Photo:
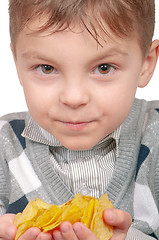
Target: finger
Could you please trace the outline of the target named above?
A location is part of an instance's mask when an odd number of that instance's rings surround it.
[[[14,214],[7,214],[2,216],[1,215],[0,228],[0,238],[3,239],[7,239],[11,240],[15,238],[16,233],[17,229],[16,226],[13,225],[14,220],[15,216]]]
[[[7,222],[13,224],[14,220],[16,215],[14,214],[6,214],[2,216],[1,217],[2,221]]]
[[[76,222],[73,226],[73,229],[76,235],[79,240],[91,240],[89,239],[94,240],[98,240],[98,239],[94,233],[83,224],[79,222],[77,224]]]
[[[53,235],[55,240],[78,240],[78,238],[76,236],[75,232],[73,230],[72,224],[69,222],[63,222],[60,226],[60,231],[55,231]]]
[[[105,210],[103,215],[104,221],[110,225],[115,226],[113,227],[117,228],[122,231],[127,231],[131,225],[132,221],[132,219],[129,213],[126,212],[119,209],[109,209]]]
[[[37,237],[36,240],[52,240],[52,237],[50,233],[45,233],[41,232]]]
[[[25,232],[19,237],[19,240],[29,240],[27,239],[31,240],[35,240],[41,232],[40,229],[36,228],[31,228],[29,229]]]
[[[5,223],[1,223],[0,226],[0,239],[7,239],[11,240],[15,238],[16,233],[17,229],[13,224],[11,224],[4,222]]]
[[[114,234],[111,240],[114,240],[119,239],[119,235],[121,240],[125,238],[127,234],[128,230],[131,225],[132,221],[132,219],[129,213],[123,211],[118,209],[109,209],[105,210],[103,215],[104,221],[110,225],[112,225],[114,229]]]
[[[56,240],[63,240],[63,238],[61,232],[57,230],[56,229],[53,233],[53,239]]]

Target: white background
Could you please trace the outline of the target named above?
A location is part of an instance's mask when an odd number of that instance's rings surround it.
[[[0,116],[1,116],[10,112],[23,111],[27,110],[23,94],[23,90],[19,83],[14,64],[12,56],[9,45],[10,44],[9,31],[8,7],[8,0],[0,0]],[[158,62],[154,75],[151,81],[148,86],[142,89],[137,89],[137,97],[147,99],[147,100],[158,99],[159,101],[159,62]],[[159,38],[159,0],[156,0],[156,25],[154,39]]]

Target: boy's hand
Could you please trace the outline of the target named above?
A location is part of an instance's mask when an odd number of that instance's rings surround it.
[[[132,219],[129,213],[126,212],[118,209],[108,209],[104,211],[103,217],[105,222],[110,225],[113,226],[113,230],[114,234],[111,240],[125,240],[127,233],[131,225],[132,221]]]
[[[15,216],[14,214],[6,214],[1,216],[0,217],[0,239],[7,240],[13,240],[15,237],[17,229],[16,228],[13,224]]]
[[[131,224],[131,218],[129,214],[121,210],[113,209],[108,209],[104,211],[103,217],[105,222],[113,226],[114,228],[114,234],[111,240],[124,240],[126,237],[127,232]],[[98,240],[97,238],[84,224],[80,223],[76,223],[72,226],[69,222],[63,222],[60,227],[60,231],[54,231],[53,235],[54,239],[55,240]],[[13,224],[15,216],[14,214],[7,214],[0,217],[0,239],[7,240],[14,240],[16,233],[16,228]],[[51,234],[49,233],[43,233],[37,228],[31,228],[25,232],[19,239],[20,240],[51,240],[52,238]]]
[[[14,214],[6,214],[2,216],[0,216],[0,239],[7,240],[14,240],[15,238],[16,233],[17,229],[15,225],[13,224],[15,216]],[[31,228],[25,232],[19,239],[20,240],[50,240],[52,239],[52,235],[48,233],[43,233],[37,228]]]
[[[18,240],[52,240],[52,235],[49,233],[45,233],[41,232],[41,230],[37,228],[32,228],[28,229],[23,235],[20,236]]]
[[[103,217],[105,222],[114,227],[114,234],[111,240],[125,240],[127,233],[128,230],[131,224],[131,216],[127,213],[121,210],[113,209],[108,209],[104,211]],[[56,230],[53,232],[53,236],[54,240],[98,240],[94,233],[92,233],[90,229],[87,228],[84,224],[80,223],[76,223],[72,226],[69,222],[63,222],[60,227],[60,231]]]

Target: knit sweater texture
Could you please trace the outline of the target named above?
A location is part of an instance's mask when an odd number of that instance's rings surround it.
[[[132,228],[146,235],[140,238],[127,238],[130,239],[141,239],[145,240],[150,239],[159,239],[159,153],[159,101],[154,101],[148,102],[144,100],[135,99],[130,113],[125,121],[122,125],[120,134],[118,154],[112,178],[107,190],[109,198],[113,201],[114,207],[122,209],[130,213],[133,219]],[[10,114],[5,116],[0,119],[0,206],[3,206],[10,213],[16,213],[22,211],[31,198],[40,198],[47,202],[54,204],[61,204],[73,198],[74,194],[70,191],[66,185],[59,177],[51,165],[49,159],[49,146],[29,139],[22,136],[29,113],[28,112]]]

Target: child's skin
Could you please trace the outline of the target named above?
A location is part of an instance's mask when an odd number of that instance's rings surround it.
[[[137,87],[144,87],[149,81],[152,75],[157,59],[157,51],[158,41],[153,42],[145,60],[144,58],[135,33],[128,38],[121,39],[111,33],[111,39],[104,35],[100,42],[103,47],[98,44],[88,32],[77,25],[72,30],[67,30],[51,34],[49,31],[40,33],[30,34],[38,29],[39,23],[35,21],[22,31],[19,35],[16,42],[16,56],[15,60],[20,81],[23,88],[28,108],[30,113],[35,121],[42,127],[54,136],[65,147],[72,150],[85,150],[91,148],[117,128],[125,120],[131,109],[134,99]]]
[[[116,36],[111,33],[111,39],[101,34],[100,42],[103,47],[99,45],[86,30],[81,28],[78,24],[73,27],[72,31],[69,29],[49,35],[48,32],[39,33],[35,32],[41,22],[34,21],[19,34],[16,42],[15,51],[15,61],[21,85],[22,85],[29,111],[32,116],[37,123],[53,135],[67,148],[74,150],[85,150],[91,148],[106,136],[116,129],[125,119],[129,113],[135,97],[136,88],[146,86],[152,76],[158,56],[158,51],[159,41],[154,41],[145,58],[144,58],[137,39],[136,33],[132,33],[129,38],[122,39]],[[72,226],[67,222],[62,224],[60,229],[52,234],[46,233],[41,233],[39,229],[35,228],[30,229],[19,238],[21,240],[36,240],[43,239],[48,240],[52,239],[59,240],[97,240],[97,237],[87,228],[80,223],[77,223]],[[114,235],[110,240],[124,240],[127,232],[131,224],[131,218],[129,214],[120,210],[113,209],[104,212],[103,220],[114,227]],[[0,217],[0,239],[14,239],[16,229],[13,225],[14,215],[5,215]],[[77,231],[78,226],[81,226],[82,231]],[[8,235],[8,229],[10,233],[10,238]],[[33,30],[34,34],[30,34]]]

